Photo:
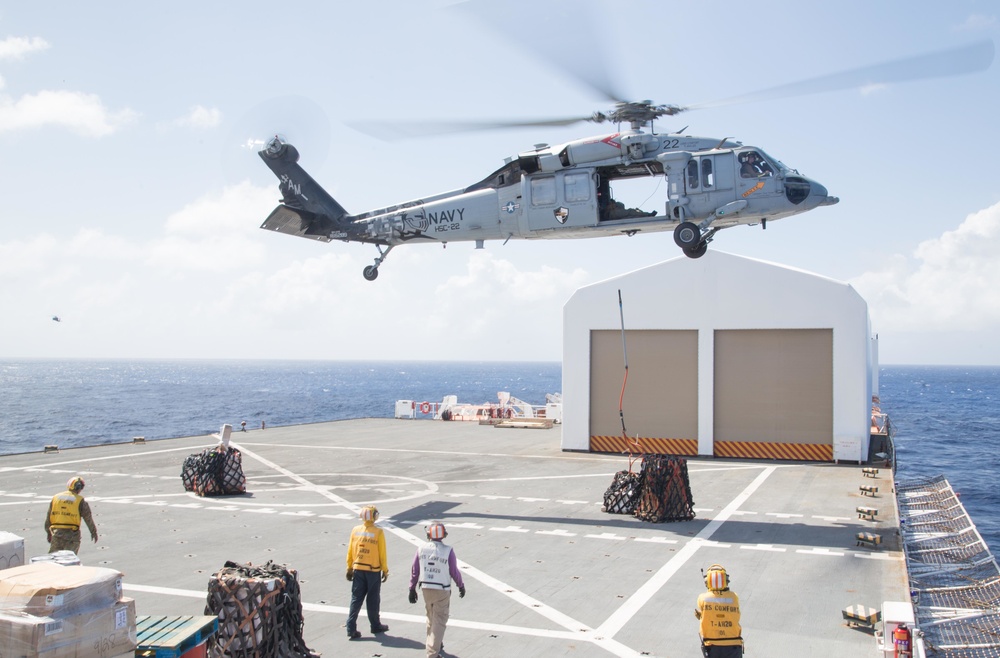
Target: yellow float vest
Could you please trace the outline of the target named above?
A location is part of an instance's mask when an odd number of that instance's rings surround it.
[[[378,571],[382,570],[379,551],[378,539],[383,530],[372,525],[362,525],[354,528],[351,539],[351,544],[353,561],[351,567],[356,570],[369,571]]]
[[[731,591],[716,591],[710,590],[701,594],[698,599],[698,609],[701,613],[700,622],[700,634],[705,644],[716,645],[742,645],[739,603],[738,596]]]
[[[50,518],[50,526],[53,528],[79,530],[81,520],[80,511],[80,505],[83,497],[69,491],[66,491],[54,496],[52,500]]]

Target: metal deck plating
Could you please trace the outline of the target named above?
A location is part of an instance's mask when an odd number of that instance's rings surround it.
[[[248,495],[203,499],[183,491],[179,474],[184,457],[216,442],[208,436],[7,456],[0,459],[0,528],[24,536],[27,557],[47,552],[42,524],[48,501],[72,474],[83,474],[100,533],[98,545],[85,541],[80,556],[83,564],[112,567],[125,573],[125,593],[135,598],[139,615],[202,615],[209,577],[227,561],[284,563],[298,570],[305,612],[304,638],[311,649],[327,656],[414,656],[423,650],[425,620],[422,606],[406,602],[409,567],[426,519],[443,519],[462,567],[469,595],[453,598],[445,656],[699,656],[694,604],[704,585],[699,570],[715,562],[725,565],[740,598],[748,656],[878,656],[871,633],[844,625],[840,610],[855,603],[879,608],[883,600],[909,600],[889,471],[878,475],[881,495],[861,497],[858,484],[871,483],[858,466],[787,462],[690,459],[688,466],[697,518],[689,522],[654,524],[600,512],[603,494],[616,471],[629,468],[626,456],[560,452],[557,430],[498,429],[473,424],[369,419],[234,432],[233,442],[242,452]],[[372,637],[362,610],[359,641],[347,642],[344,626],[350,586],[344,579],[346,542],[361,505],[377,504],[387,537],[390,576],[382,591],[382,620],[391,631]],[[886,541],[876,550],[855,545],[858,531],[882,532]],[[858,504],[879,508],[876,522],[856,518]]]

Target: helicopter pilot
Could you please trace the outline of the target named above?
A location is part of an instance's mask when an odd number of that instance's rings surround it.
[[[740,156],[741,164],[740,174],[742,178],[756,178],[773,175],[773,171],[769,164],[754,150]]]

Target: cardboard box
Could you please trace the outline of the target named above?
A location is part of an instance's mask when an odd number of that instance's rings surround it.
[[[59,618],[13,613],[0,613],[0,656],[15,656],[19,658],[108,658],[133,651],[136,647],[135,601],[128,597],[107,607],[90,610]]]
[[[12,533],[4,531],[0,531],[0,570],[21,566],[25,564],[24,542],[23,538]]]
[[[98,567],[76,566],[63,566],[49,562],[39,562],[0,571],[0,613],[21,613],[36,616],[64,617],[88,610],[108,608],[122,597],[122,574],[116,570]]]

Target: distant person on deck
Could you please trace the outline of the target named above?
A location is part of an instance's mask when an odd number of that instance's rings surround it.
[[[700,623],[699,630],[702,646],[702,651],[705,658],[739,658],[743,656],[743,643],[738,596],[729,589],[729,577],[725,569],[719,565],[713,563],[705,576],[706,591],[699,595],[695,612],[696,617]]]
[[[451,586],[453,582],[458,586],[459,598],[464,598],[466,591],[453,549],[442,541],[448,535],[444,524],[439,521],[434,521],[426,529],[427,542],[417,549],[411,568],[408,600],[412,605],[418,601],[417,588],[419,586],[424,599],[427,618],[425,647],[427,658],[438,658],[443,645],[443,637],[450,614]]]
[[[375,634],[387,632],[390,628],[380,622],[380,585],[388,579],[388,568],[386,554],[386,544],[383,530],[374,524],[380,514],[374,505],[363,507],[359,515],[364,522],[353,529],[350,537],[347,555],[347,580],[352,582],[352,595],[346,625],[348,640],[360,639],[361,634],[357,629],[357,621],[362,603],[365,602],[371,632]]]
[[[85,485],[84,480],[78,476],[70,479],[67,484],[67,491],[55,495],[50,502],[44,525],[48,540],[50,544],[49,553],[61,550],[71,550],[78,555],[81,545],[81,535],[80,530],[81,520],[86,523],[94,543],[98,542],[98,535],[89,505],[80,494]]]

